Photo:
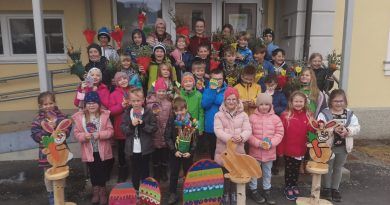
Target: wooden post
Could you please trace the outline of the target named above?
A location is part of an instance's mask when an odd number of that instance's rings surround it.
[[[245,184],[241,183],[240,183],[236,185],[237,189],[237,205],[245,205],[246,201],[246,195]]]
[[[311,204],[315,205],[319,205],[320,203],[320,198],[321,180],[321,175],[319,174],[313,174],[312,180],[311,195]]]
[[[57,205],[76,205],[75,203],[69,202],[65,202],[64,194],[65,180],[68,175],[69,175],[69,171],[68,169],[65,171],[58,173],[53,174],[51,173],[52,169],[52,167],[45,172],[45,176],[47,180],[53,181],[54,200],[54,204]]]

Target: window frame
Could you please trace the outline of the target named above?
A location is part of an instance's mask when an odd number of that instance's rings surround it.
[[[0,22],[2,35],[3,49],[3,54],[0,54],[0,64],[26,64],[37,63],[37,54],[13,54],[12,41],[10,23],[10,19],[33,19],[33,14],[0,14]],[[55,64],[60,64],[67,63],[67,55],[65,30],[64,21],[64,14],[44,14],[43,17],[45,19],[60,19],[62,26],[62,32],[64,48],[64,53],[51,54],[47,53],[46,55],[48,63]]]

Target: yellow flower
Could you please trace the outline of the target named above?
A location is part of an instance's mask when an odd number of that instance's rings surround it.
[[[298,74],[301,73],[302,69],[302,67],[299,66],[295,67],[296,74],[297,72]]]
[[[227,79],[228,85],[232,86],[236,83],[236,79],[232,77],[227,77]]]
[[[286,70],[282,69],[281,71],[281,75],[284,76],[286,76]]]
[[[235,49],[237,49],[237,43],[231,43],[231,46]]]

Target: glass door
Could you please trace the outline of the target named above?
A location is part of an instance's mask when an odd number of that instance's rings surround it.
[[[211,34],[212,12],[212,4],[210,3],[176,3],[175,6],[175,12],[179,17],[183,19],[185,23],[189,26],[189,27],[193,32],[195,29],[195,24],[197,19],[204,19],[206,23],[206,31],[207,35]]]

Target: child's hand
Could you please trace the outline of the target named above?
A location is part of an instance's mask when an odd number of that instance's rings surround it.
[[[176,151],[175,156],[179,158],[180,158],[184,155],[179,151]]]
[[[185,66],[184,62],[182,61],[181,60],[178,64],[180,68],[184,68]]]
[[[192,155],[191,154],[187,152],[187,153],[182,154],[182,157],[187,158],[188,158]]]
[[[242,142],[243,140],[241,136],[233,136],[232,138],[233,142],[237,144]]]
[[[92,138],[92,134],[91,133],[87,133],[85,136],[86,140],[90,140]]]
[[[139,65],[138,68],[139,68],[139,72],[143,73],[144,75],[146,73],[145,68],[141,65]]]
[[[82,81],[81,84],[81,89],[85,89],[87,87],[87,83],[84,81]]]
[[[132,124],[133,126],[137,126],[139,124],[139,120],[135,118],[132,119]]]
[[[125,108],[129,106],[129,102],[128,101],[124,99],[122,102],[122,107]]]
[[[265,150],[269,150],[271,147],[269,143],[264,141],[261,141],[260,143],[260,147]]]
[[[139,119],[138,118],[138,123],[141,124],[143,124],[143,120]]]

